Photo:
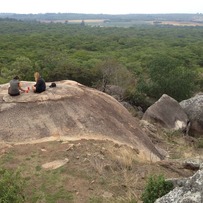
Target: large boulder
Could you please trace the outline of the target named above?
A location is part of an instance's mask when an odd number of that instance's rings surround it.
[[[56,88],[49,88],[44,92],[37,94],[30,91],[29,93],[22,93],[20,96],[12,97],[7,94],[8,84],[0,85],[0,115],[1,119],[0,132],[0,141],[5,142],[32,142],[41,139],[63,140],[80,139],[91,139],[110,140],[120,144],[125,144],[135,149],[141,159],[155,161],[162,159],[163,157],[155,147],[145,133],[141,129],[139,125],[139,121],[130,114],[127,109],[112,97],[95,89],[89,88],[73,81],[64,81],[56,82]],[[26,88],[34,84],[31,82],[23,82],[23,87]],[[48,87],[50,84],[46,83]]]
[[[203,170],[198,170],[194,175],[183,182],[183,186],[181,187],[177,187],[173,190],[164,196],[156,200],[155,203],[202,203],[203,201]]]
[[[144,114],[142,119],[152,123],[154,124],[158,124],[165,128],[175,130],[180,130],[178,129],[185,131],[189,119],[188,118],[188,117],[181,107],[179,103],[176,100],[165,94],[163,94],[161,98],[151,106],[148,108]]]
[[[189,99],[181,101],[180,104],[180,105],[188,116],[191,124],[190,125],[190,132],[192,132],[194,134],[199,134],[199,135],[203,133],[203,94],[198,94],[193,97]]]

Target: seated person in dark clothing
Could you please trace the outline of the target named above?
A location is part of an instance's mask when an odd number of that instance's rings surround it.
[[[15,96],[20,95],[20,90],[23,92],[25,92],[24,88],[23,90],[20,83],[19,78],[20,77],[16,76],[10,81],[10,87],[8,89],[8,94],[11,96]]]
[[[40,75],[38,72],[35,72],[34,76],[36,83],[33,87],[32,85],[32,90],[36,93],[40,93],[46,90],[46,85],[44,80]]]

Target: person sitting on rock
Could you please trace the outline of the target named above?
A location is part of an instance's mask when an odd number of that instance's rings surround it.
[[[24,90],[21,86],[21,82],[20,84],[19,78],[20,77],[16,76],[11,80],[10,81],[10,87],[8,89],[8,94],[11,96],[16,96],[20,95],[20,89],[22,92],[26,92],[26,90]]]
[[[32,85],[32,89],[34,93],[40,93],[46,90],[46,85],[44,80],[37,71],[36,73],[35,71],[34,76],[36,83],[33,87]]]

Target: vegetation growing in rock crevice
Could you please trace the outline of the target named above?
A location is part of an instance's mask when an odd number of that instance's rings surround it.
[[[154,203],[156,199],[163,196],[169,192],[173,189],[173,185],[172,182],[166,181],[162,175],[158,175],[160,176],[150,176],[148,180],[147,184],[142,195],[142,197],[143,203]]]

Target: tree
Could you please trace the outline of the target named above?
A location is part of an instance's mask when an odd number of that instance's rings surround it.
[[[85,26],[85,22],[86,21],[82,20],[80,25],[83,26]]]
[[[17,75],[19,76],[21,80],[33,80],[33,76],[34,72],[31,60],[29,58],[25,57],[22,56],[22,57],[15,58],[17,59],[11,64],[10,75],[11,73],[13,78],[16,74]]]
[[[128,88],[127,87],[131,81],[132,77],[132,75],[123,65],[119,64],[116,60],[112,59],[107,59],[99,64],[99,69],[101,73],[101,79],[100,84],[101,82],[101,88],[104,93],[107,85],[116,85],[124,88]]]
[[[187,67],[183,67],[180,61],[176,59],[169,56],[163,55],[158,55],[148,63],[147,70],[148,76],[149,76],[148,80],[148,84],[139,83],[138,87],[139,87],[141,91],[144,91],[147,95],[158,99],[162,94],[167,94],[177,100],[180,101],[189,97],[190,97],[195,89],[195,85],[197,76],[197,74],[194,70]]]

